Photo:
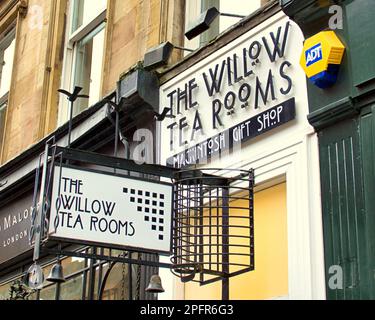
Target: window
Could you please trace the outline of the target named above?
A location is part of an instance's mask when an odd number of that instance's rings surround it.
[[[1,151],[4,135],[5,121],[8,102],[8,98],[9,92],[11,85],[11,81],[13,68],[13,64],[15,48],[15,27],[13,26],[5,32],[0,36],[0,149]]]
[[[286,183],[282,183],[255,193],[255,204],[256,210],[254,214],[254,218],[256,222],[255,235],[255,246],[256,254],[254,271],[232,278],[230,282],[230,297],[234,300],[254,300],[287,299],[289,292],[288,237],[287,194],[287,187]],[[185,284],[184,292],[186,300],[215,300],[220,299],[221,291],[221,283],[217,282],[207,286],[199,286],[199,284],[190,282]],[[243,200],[237,200],[233,206],[239,208],[247,206],[248,201]],[[240,238],[230,240],[234,243],[246,245],[246,241]],[[236,216],[241,216],[240,210],[236,209],[230,213]],[[236,229],[240,228],[241,223],[240,219],[235,219],[239,225]],[[206,217],[204,224],[209,226],[209,221]],[[245,255],[241,260],[244,259],[241,263],[247,263]],[[241,248],[236,248],[237,252],[241,253]]]
[[[66,54],[64,64],[62,87],[71,92],[75,86],[79,86],[83,88],[81,94],[89,95],[90,99],[78,99],[75,105],[74,116],[96,103],[100,100],[105,36],[105,28],[107,0],[72,0],[70,4],[70,12],[67,27],[68,28],[67,37]],[[69,107],[64,97],[60,104],[62,107],[59,116],[60,123],[65,122],[69,116]]]
[[[2,144],[4,136],[5,121],[6,117],[7,103],[7,96],[5,96],[5,100],[2,104],[0,100],[0,151],[2,147]]]
[[[269,0],[253,0],[249,1],[235,0],[191,0],[186,2],[186,16],[185,25],[186,31],[201,13],[210,8],[215,7],[222,13],[242,15],[247,16],[254,12]],[[219,34],[226,30],[233,25],[240,21],[240,18],[236,18],[224,16],[221,16],[214,21],[209,30],[201,34],[201,36],[189,41],[185,38],[185,47],[195,50],[200,47],[205,45],[215,38]]]

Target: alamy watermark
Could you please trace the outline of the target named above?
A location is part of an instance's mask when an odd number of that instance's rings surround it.
[[[329,28],[332,30],[341,30],[344,28],[343,17],[343,9],[341,6],[337,5],[334,5],[329,7],[329,14],[332,15],[329,20]]]
[[[31,30],[36,30],[34,29],[41,30],[42,30],[43,26],[43,20],[44,16],[43,9],[41,6],[37,5],[32,5],[29,9],[29,14],[28,25]]]
[[[343,273],[343,269],[341,266],[337,265],[334,265],[329,268],[328,273],[329,277],[328,282],[328,286],[330,290],[343,290],[344,288],[343,286],[344,282]]]

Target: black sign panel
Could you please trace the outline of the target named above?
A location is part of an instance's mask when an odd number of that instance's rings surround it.
[[[30,250],[31,248],[29,244],[29,233],[31,225],[31,211],[33,194],[32,192],[12,202],[0,209],[0,265]]]
[[[207,164],[213,157],[218,157],[223,153],[233,149],[234,145],[238,145],[246,142],[254,138],[281,126],[296,118],[295,98],[293,98],[237,125],[209,139],[190,148],[183,152],[172,157],[167,160],[167,165],[172,167],[181,168],[198,164]]]

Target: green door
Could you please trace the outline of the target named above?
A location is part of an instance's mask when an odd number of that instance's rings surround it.
[[[331,300],[354,299],[371,299],[370,280],[370,273],[368,239],[367,231],[368,227],[367,214],[365,207],[360,144],[361,139],[359,122],[355,119],[350,119],[320,132],[320,146],[323,216],[326,272],[327,298]],[[342,271],[342,278],[341,273],[337,273],[337,269]]]

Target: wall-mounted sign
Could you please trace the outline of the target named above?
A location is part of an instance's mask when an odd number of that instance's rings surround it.
[[[0,209],[0,264],[8,261],[32,249],[29,243],[29,232],[31,225],[32,203],[33,193],[31,192],[6,205]]]
[[[161,123],[161,162],[176,167],[182,167],[198,164],[207,164],[213,156],[231,149],[237,142],[245,143],[254,138],[276,129],[297,118],[301,108],[309,109],[305,102],[307,94],[306,83],[302,70],[295,67],[299,60],[299,49],[302,49],[303,36],[298,27],[284,15],[280,14],[245,34],[196,64],[165,84],[161,88],[161,109],[171,108],[170,117]]]
[[[223,132],[216,136],[194,146],[179,154],[168,159],[167,164],[174,167],[179,168],[195,164],[207,164],[212,158],[221,153],[227,152],[232,149],[235,144],[241,144],[251,139],[263,134],[288,122],[294,119],[296,114],[295,105],[295,99],[293,98],[285,102],[237,125]]]
[[[60,167],[55,167],[49,233],[50,239],[64,240],[72,242],[105,246],[109,247],[135,249],[139,251],[148,251],[169,254],[171,250],[172,193],[172,185],[160,182],[155,182],[79,169],[66,167],[62,167],[60,175]]]
[[[339,67],[341,65],[345,50],[345,47],[337,36],[334,31],[323,31],[310,38],[305,41],[303,52],[300,63],[308,78],[317,86],[322,89],[327,88],[336,83],[338,75]]]

